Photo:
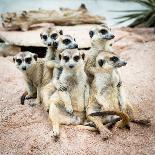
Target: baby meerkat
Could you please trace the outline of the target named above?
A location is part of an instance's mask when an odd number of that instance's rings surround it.
[[[102,51],[112,51],[111,49],[110,42],[115,36],[112,34],[111,29],[105,24],[101,24],[103,25],[99,25],[93,28],[89,31],[89,35],[91,39],[91,48],[89,52],[85,67],[85,70],[87,74],[88,78],[89,85],[91,85],[91,84],[93,80],[93,76],[94,75],[90,74],[89,69],[91,67],[95,67],[96,62],[96,58],[98,54]]]
[[[37,97],[37,103],[40,103],[41,101],[41,91],[43,87],[44,86],[49,83],[52,77],[52,70],[47,67],[45,59],[41,59],[37,58],[37,55],[28,51],[24,51],[26,52],[21,52],[14,56],[13,60],[16,65],[16,67],[20,70],[21,70],[24,75],[24,76],[26,83],[26,92],[22,95],[21,100],[21,104],[24,104],[25,97],[26,99],[33,98]],[[53,61],[51,64],[51,66],[53,62],[53,68],[57,66],[57,67],[60,65]]]
[[[95,123],[96,127],[97,127],[101,134],[103,139],[107,139],[111,134],[111,133],[103,124],[113,121],[111,120],[115,118],[111,115],[116,115],[121,117],[123,119],[116,125],[119,127],[125,127],[129,122],[129,118],[127,114],[121,112],[121,109],[119,104],[118,91],[117,86],[119,83],[119,76],[116,74],[115,69],[126,65],[126,62],[120,60],[117,56],[112,53],[104,52],[102,52],[97,56],[96,61],[96,67],[94,67],[90,68],[91,73],[94,75],[94,79],[92,85],[92,93],[89,99],[88,107],[87,108],[87,115],[88,119]],[[117,112],[115,114],[109,113],[109,116],[105,116],[102,118],[97,116],[97,117],[92,116],[91,112],[92,113],[104,112],[105,111],[113,111]]]
[[[58,89],[51,97],[51,102],[49,112],[49,117],[52,122],[53,128],[53,133],[54,137],[58,137],[60,133],[59,128],[60,124],[70,124],[75,125],[80,124],[84,121],[85,117],[85,107],[88,101],[89,93],[89,88],[87,84],[87,77],[84,71],[84,60],[83,62],[84,55],[80,55],[82,54],[76,49],[65,49],[60,55],[60,63],[63,68],[62,72],[59,78],[59,85]],[[64,92],[63,98],[61,98],[60,93],[60,92]]]
[[[52,60],[55,59],[55,53],[56,55],[55,51],[56,53],[54,46],[53,47],[53,42],[61,35],[63,35],[63,31],[61,30],[57,30],[56,28],[49,26],[50,27],[46,27],[40,34],[41,39],[46,46],[47,46],[47,50],[46,57],[44,57],[48,60]]]

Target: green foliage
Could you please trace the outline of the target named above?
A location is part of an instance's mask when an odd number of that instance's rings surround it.
[[[155,25],[155,0],[123,0],[123,2],[134,2],[139,4],[145,7],[145,9],[138,10],[134,10],[118,11],[119,12],[126,12],[129,14],[121,16],[114,19],[118,19],[121,20],[117,23],[122,23],[133,19],[133,21],[129,26],[129,27],[133,27],[137,26],[142,27],[154,27]]]

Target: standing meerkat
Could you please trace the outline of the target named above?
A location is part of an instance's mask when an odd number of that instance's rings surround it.
[[[21,73],[23,73],[26,85],[26,92],[22,95],[21,100],[21,104],[24,104],[25,97],[26,99],[33,98],[37,97],[37,103],[40,103],[41,101],[41,91],[43,87],[44,86],[49,83],[52,77],[52,71],[54,70],[48,68],[46,64],[46,60],[37,58],[37,55],[28,51],[24,51],[26,52],[21,52],[14,56],[13,60],[17,68],[23,72]],[[53,68],[56,67],[60,67],[55,61],[51,62],[51,68],[52,66],[53,63]]]
[[[57,63],[60,63],[59,56],[59,55],[63,50],[67,49],[71,49],[78,48],[78,46],[75,40],[72,36],[66,35],[62,35],[60,36],[53,42],[53,46],[55,50],[55,58],[54,58]],[[50,99],[49,99],[50,97],[53,93],[53,89],[56,90],[57,88],[58,83],[57,79],[58,80],[60,75],[62,71],[62,68],[58,68],[58,65],[53,71],[53,75],[52,79],[49,84],[46,85],[43,89],[42,93],[44,106],[45,110],[47,110],[48,111],[50,103],[51,103]],[[52,68],[53,66],[53,62],[51,61],[49,61],[46,63],[48,68]],[[63,93],[62,94],[63,96]]]
[[[96,26],[89,31],[89,35],[91,39],[91,48],[89,52],[87,60],[85,66],[85,70],[88,77],[88,81],[90,86],[93,80],[93,75],[89,72],[89,68],[91,67],[95,67],[96,62],[96,58],[97,56],[100,52],[101,51],[112,51],[110,44],[111,44],[111,40],[115,37],[112,33],[110,28],[105,24],[100,25]]]
[[[55,59],[55,53],[56,55],[55,51],[56,53],[54,46],[53,47],[53,42],[61,35],[63,35],[63,31],[62,30],[58,30],[55,28],[51,26],[47,27],[43,30],[44,31],[40,33],[40,37],[43,42],[47,47],[47,52],[45,57],[47,60],[51,60]]]
[[[121,120],[117,122],[116,126],[121,128],[126,127],[128,127],[130,121],[135,122],[141,122],[141,120],[135,120],[134,115],[134,110],[132,106],[126,98],[123,106],[120,104],[119,93],[119,89],[117,88],[119,84],[120,78],[115,69],[126,65],[126,62],[122,61],[118,56],[112,53],[106,52],[102,52],[97,56],[96,61],[96,67],[92,67],[91,69],[91,73],[94,74],[94,80],[92,84],[92,93],[89,99],[89,103],[87,109],[87,115],[88,119],[94,122],[104,138],[108,138],[111,134],[111,133],[108,129],[107,130],[103,124],[108,123],[115,122],[115,119],[118,119],[112,115],[120,116]],[[143,123],[150,123],[146,120],[143,120]],[[105,115],[106,110],[108,115],[108,112],[110,116],[106,116]],[[99,117],[100,116],[104,116],[103,118]]]
[[[84,63],[83,59],[84,55],[80,55],[82,54],[76,49],[67,49],[61,53],[60,58],[60,63],[63,68],[62,72],[59,78],[59,87],[57,91],[52,95],[50,99],[53,102],[50,105],[49,113],[49,117],[52,122],[53,129],[53,133],[54,137],[59,137],[60,132],[59,129],[61,124],[70,124],[75,125],[83,123],[83,122],[85,118],[85,107],[88,101],[89,93],[89,88],[87,82],[87,77],[84,71]],[[60,98],[58,90],[59,91],[64,92],[68,95],[69,94],[71,102],[71,105],[68,107],[73,109],[73,114],[66,112],[66,109],[63,102],[65,98]]]

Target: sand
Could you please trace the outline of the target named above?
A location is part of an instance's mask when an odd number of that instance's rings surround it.
[[[52,126],[47,114],[40,105],[32,107],[29,104],[35,100],[26,101],[25,105],[20,105],[20,97],[24,90],[24,83],[21,72],[16,69],[14,64],[9,61],[13,58],[6,58],[0,57],[0,110],[1,114],[0,135],[0,154],[3,155],[64,155],[74,155],[72,154],[81,155],[117,155],[115,154],[124,155],[155,155],[155,43],[153,31],[152,29],[147,29],[139,31],[139,29],[136,30],[126,29],[123,31],[128,33],[132,31],[132,34],[137,35],[139,39],[131,37],[121,39],[115,44],[116,48],[120,50],[120,55],[128,62],[127,66],[120,69],[120,72],[130,100],[134,104],[139,105],[144,113],[152,120],[152,126],[148,128],[141,127],[131,123],[131,130],[119,129],[114,128],[112,131],[113,135],[109,140],[105,141],[101,139],[100,135],[89,131],[80,129],[75,126],[61,126],[61,135],[59,141],[55,142],[52,137],[52,131],[51,133]],[[119,35],[119,29],[115,32]]]

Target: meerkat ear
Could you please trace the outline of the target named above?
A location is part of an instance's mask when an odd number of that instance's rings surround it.
[[[91,30],[90,32],[89,30],[89,34],[90,38],[92,38],[94,34],[95,33]]]
[[[37,54],[33,54],[35,55],[33,56],[35,60],[36,61],[37,61],[38,55]]]
[[[60,35],[63,35],[63,31],[61,29],[59,32]]]
[[[81,56],[84,61],[85,58],[85,54],[83,53],[82,52]]]
[[[58,43],[57,42],[53,42],[53,46],[56,50],[58,47]]]
[[[43,35],[41,32],[40,35],[41,40]]]
[[[61,60],[61,54],[59,54],[59,60]]]

